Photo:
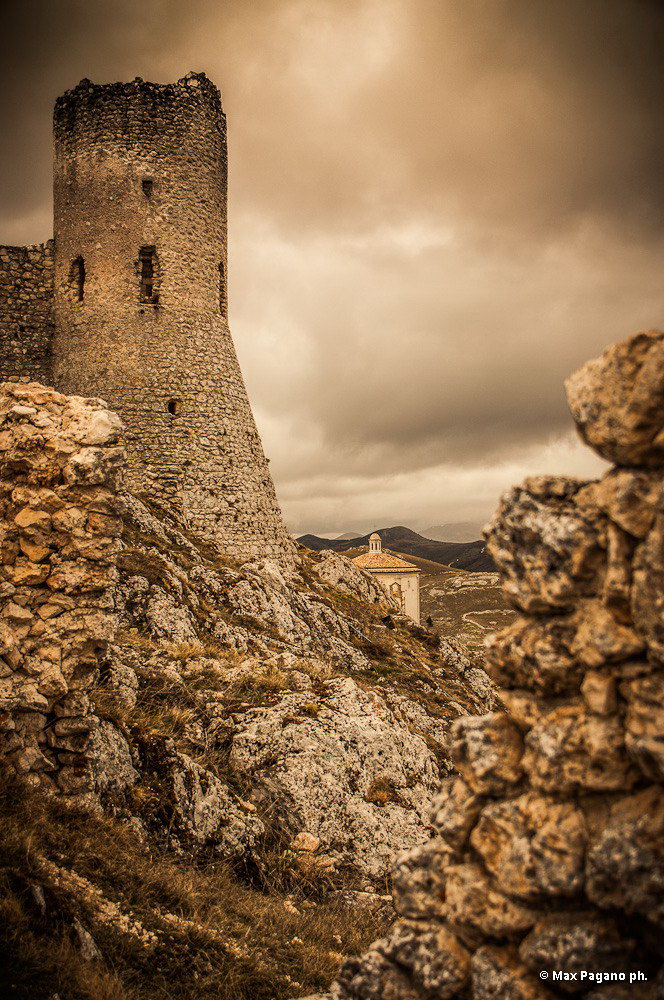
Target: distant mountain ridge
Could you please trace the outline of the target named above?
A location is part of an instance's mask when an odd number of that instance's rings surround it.
[[[423,537],[437,541],[448,542],[469,542],[478,539],[481,535],[482,523],[478,521],[464,521],[460,522],[451,522],[433,526],[419,532]]]
[[[411,555],[444,565],[475,572],[495,572],[494,563],[486,551],[484,542],[480,540],[468,542],[452,542],[438,541],[425,537],[402,525],[389,528],[378,529],[378,533],[385,547],[398,552]],[[329,539],[310,534],[305,534],[297,539],[303,546],[316,551],[327,549],[342,552],[368,545],[370,534],[351,539]]]

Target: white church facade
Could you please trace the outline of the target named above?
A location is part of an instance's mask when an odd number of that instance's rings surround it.
[[[354,563],[374,576],[391,596],[396,599],[402,611],[410,617],[418,624],[420,623],[420,570],[414,565],[403,560],[389,552],[383,552],[381,538],[377,533],[373,533],[369,540],[369,551],[353,559]]]

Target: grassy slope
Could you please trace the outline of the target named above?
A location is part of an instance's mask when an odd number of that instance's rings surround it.
[[[31,796],[10,783],[0,790],[0,851],[4,860],[0,881],[0,957],[5,995],[24,1000],[50,1000],[55,993],[68,1000],[271,1000],[325,987],[334,977],[342,954],[361,951],[384,926],[380,919],[350,910],[338,903],[316,901],[316,885],[304,883],[287,897],[277,887],[257,889],[222,862],[201,856],[182,858],[142,843],[116,820],[80,812]],[[74,871],[157,939],[151,946],[124,934],[98,914],[94,895],[73,892],[70,883],[61,884],[51,865]],[[72,925],[77,919],[92,932],[103,958],[84,961]],[[45,907],[43,914],[30,886],[43,886]]]

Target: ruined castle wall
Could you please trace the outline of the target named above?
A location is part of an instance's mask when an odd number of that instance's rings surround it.
[[[54,327],[53,302],[53,240],[42,244],[20,247],[0,246],[0,381],[17,376],[44,382],[50,382],[50,359],[51,343]]]
[[[116,558],[121,522],[116,510],[115,482],[124,458],[121,422],[97,399],[68,398],[44,386],[14,382],[0,385],[0,734],[0,763],[45,790],[71,795],[87,792],[90,782],[85,752],[96,718],[90,711],[89,692],[99,678],[99,667],[114,626],[113,590],[116,576]]]
[[[332,990],[334,1000],[424,1000],[467,997],[476,1000],[547,1000],[572,994],[600,1000],[658,1000],[664,988],[664,422],[664,334],[646,332],[610,349],[567,380],[568,401],[582,437],[615,466],[598,482],[585,483],[560,477],[536,477],[507,493],[488,528],[487,545],[502,575],[505,592],[521,617],[489,641],[486,667],[500,688],[503,709],[481,717],[464,717],[453,725],[453,758],[458,773],[444,783],[433,817],[437,838],[402,858],[395,867],[394,896],[399,918],[387,937],[376,942],[366,955],[346,961]]]
[[[55,243],[55,299],[54,380],[63,392],[102,395],[127,426],[127,487],[179,508],[195,529],[241,559],[267,555],[290,560],[292,545],[287,536],[233,346],[227,316],[226,184],[227,180],[226,122],[217,88],[203,75],[191,74],[175,84],[163,86],[141,82],[96,86],[85,80],[57,101],[54,120],[55,144],[54,209]]]

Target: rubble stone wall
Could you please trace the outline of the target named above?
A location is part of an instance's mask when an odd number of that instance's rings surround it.
[[[664,990],[664,384],[664,335],[644,332],[610,349],[567,380],[568,402],[583,439],[615,465],[597,483],[538,476],[507,493],[487,530],[487,545],[501,573],[506,594],[521,617],[489,641],[486,667],[501,689],[502,710],[455,722],[453,754],[457,773],[442,787],[433,816],[436,838],[399,860],[394,873],[394,896],[399,918],[392,930],[363,957],[347,960],[331,993],[336,1000],[426,1000],[467,996],[480,1000],[532,1000],[577,994],[600,1000],[661,997]]]
[[[51,341],[54,327],[53,296],[53,240],[46,243],[22,247],[0,246],[0,381],[17,376],[40,381],[50,382]]]
[[[97,723],[87,696],[99,677],[99,667],[114,626],[113,592],[121,524],[116,505],[116,480],[124,460],[121,420],[100,400],[64,396],[39,384],[14,382],[0,385],[0,761],[37,787],[70,795],[86,792],[90,781],[85,753],[90,733]]]

